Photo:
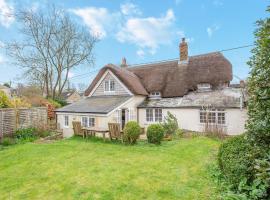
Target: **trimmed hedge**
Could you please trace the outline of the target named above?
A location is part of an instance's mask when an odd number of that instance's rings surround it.
[[[123,132],[123,142],[127,144],[135,144],[137,140],[139,137],[141,130],[141,129],[138,123],[134,121],[129,121],[125,126]]]
[[[159,124],[154,124],[150,125],[147,129],[147,138],[149,143],[160,144],[162,139],[163,139],[164,135],[164,131],[165,133],[163,126]]]

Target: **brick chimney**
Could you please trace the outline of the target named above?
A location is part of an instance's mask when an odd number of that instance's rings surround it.
[[[182,40],[180,44],[179,43],[180,57],[180,62],[183,61],[187,61],[188,59],[188,45],[186,41],[185,42],[185,38],[182,38]]]
[[[123,67],[127,67],[126,58],[124,57],[122,58],[121,67],[125,68]]]

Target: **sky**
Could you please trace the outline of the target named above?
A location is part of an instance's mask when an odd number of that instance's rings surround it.
[[[23,0],[0,0],[0,47],[3,47],[6,42],[10,42],[22,38],[18,30],[19,25],[13,15],[19,8],[45,9],[47,4],[54,3],[58,8],[63,9],[78,23],[88,28],[89,34],[98,35],[100,39],[94,50],[95,62],[93,66],[82,65],[70,73],[70,81],[75,85],[82,83],[89,85],[91,81],[96,75],[98,70],[108,63],[120,64],[122,57],[126,58],[128,64],[134,64],[152,62],[170,59],[174,59],[179,57],[179,43],[182,37],[185,37],[188,42],[190,56],[239,47],[254,44],[254,38],[253,33],[256,27],[255,24],[256,20],[269,16],[265,11],[269,1],[257,0],[146,0],[121,0],[53,0],[43,0],[39,1]],[[249,68],[246,63],[251,55],[250,51],[252,47],[248,47],[234,50],[222,52],[229,59],[233,66],[234,82],[248,78]],[[13,85],[26,80],[21,76],[24,70],[17,66],[12,65],[11,60],[5,53],[4,48],[0,48],[0,83],[12,81]]]

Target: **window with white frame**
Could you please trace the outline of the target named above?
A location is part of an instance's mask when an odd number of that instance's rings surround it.
[[[64,117],[64,125],[65,127],[69,127],[69,117],[70,116],[66,115]]]
[[[146,109],[146,121],[149,122],[162,122],[162,109],[158,108],[154,108],[156,109]]]
[[[106,80],[104,83],[104,91],[107,92],[114,92],[115,90],[115,81],[113,80]]]
[[[209,109],[211,110],[200,109],[200,123],[218,124],[222,125],[226,123],[225,112],[225,110],[223,109]]]
[[[81,119],[81,123],[82,127],[94,127],[95,125],[95,118],[91,117],[83,116]]]
[[[207,90],[211,89],[211,84],[209,83],[201,83],[197,85],[198,90]]]
[[[161,93],[157,91],[155,92],[151,92],[150,95],[151,98],[160,98],[161,97]]]

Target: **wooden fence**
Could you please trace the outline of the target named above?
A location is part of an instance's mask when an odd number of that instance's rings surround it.
[[[11,136],[17,129],[31,127],[46,127],[47,125],[47,108],[45,107],[36,107],[38,108],[20,109],[16,109],[10,108],[4,109],[0,109],[0,138],[4,137],[5,136]]]

